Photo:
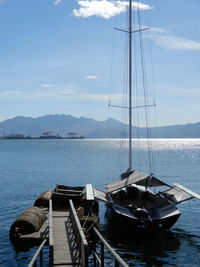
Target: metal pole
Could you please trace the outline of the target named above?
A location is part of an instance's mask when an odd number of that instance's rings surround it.
[[[98,266],[96,264],[96,262],[95,251],[94,250],[93,255],[94,267]]]
[[[108,251],[112,253],[112,254],[119,263],[120,265],[124,267],[128,267],[128,266],[122,259],[114,250],[109,244],[103,237],[100,233],[96,228],[95,226],[93,229],[95,233],[99,239],[104,245],[108,250]]]
[[[40,267],[43,267],[43,250],[41,250],[40,253]]]
[[[32,267],[37,265],[36,261],[38,256],[39,256],[40,253],[43,248],[43,247],[45,244],[47,240],[48,239],[44,239],[43,241],[38,248],[31,261],[28,265],[28,267]]]
[[[104,245],[101,241],[101,267],[104,267]]]
[[[113,266],[118,267],[119,267],[119,264],[117,260],[115,258],[115,265]]]
[[[132,0],[129,0],[129,27],[128,31],[129,35],[129,168],[131,171],[132,167]]]

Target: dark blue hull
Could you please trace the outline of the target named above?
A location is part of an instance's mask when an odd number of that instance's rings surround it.
[[[110,206],[107,210],[106,214],[107,216],[108,222],[112,227],[117,229],[121,229],[129,231],[135,231],[139,230],[146,231],[152,231],[163,230],[171,228],[176,222],[180,216],[180,213],[169,217],[157,220],[144,220],[142,221],[136,218],[131,218],[118,213],[111,207]]]

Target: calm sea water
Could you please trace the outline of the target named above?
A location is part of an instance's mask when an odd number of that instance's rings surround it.
[[[24,251],[16,251],[9,240],[9,227],[16,217],[24,210],[32,205],[40,193],[54,188],[56,184],[75,185],[84,185],[89,182],[103,189],[106,183],[118,177],[119,173],[125,170],[127,166],[127,141],[122,144],[120,140],[81,140],[0,140],[0,266],[27,266],[36,248],[28,249]],[[105,211],[104,205],[101,205],[100,214],[101,230],[112,245],[130,266],[200,266],[200,201],[191,201],[179,205],[182,214],[179,220],[171,230],[151,235],[121,237],[112,234],[108,229],[104,215]],[[153,159],[152,168],[155,175],[168,183],[179,183],[200,194],[200,139],[161,139],[152,141],[149,145]],[[148,164],[148,144],[146,140],[141,140],[140,143],[134,141],[133,148],[135,152],[133,155],[134,167],[143,171],[150,171]],[[107,254],[107,266],[112,266],[111,257]]]

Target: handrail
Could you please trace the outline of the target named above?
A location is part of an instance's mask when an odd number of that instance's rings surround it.
[[[76,238],[76,242],[77,242],[80,248],[80,252],[82,264],[82,267],[87,267],[88,265],[88,244],[87,240],[83,231],[77,214],[73,204],[73,202],[70,198],[69,202],[70,206],[70,211],[69,215],[72,225],[72,229],[73,227],[74,234]]]
[[[49,224],[48,228],[49,232],[49,240],[50,258],[50,266],[52,265],[53,257],[53,243],[54,245],[53,238],[53,224],[52,207],[52,201],[50,198],[49,203],[49,213],[48,218]],[[41,267],[43,263],[42,254],[42,250],[47,241],[47,238],[45,238],[36,251],[31,261],[28,265],[28,267],[37,266],[35,265],[36,263],[37,258],[40,254],[40,263]]]
[[[50,261],[50,266],[52,266],[53,262],[53,251],[54,247],[53,234],[53,219],[52,204],[52,199],[50,199],[49,202],[49,213],[48,217],[49,223],[49,245]]]
[[[70,227],[73,231],[73,235],[74,235],[77,247],[77,251],[79,251],[79,257],[78,257],[81,262],[81,267],[88,267],[88,243],[82,228],[75,208],[73,204],[72,200],[69,200],[70,209],[69,210],[69,216],[71,227]],[[117,267],[121,265],[123,267],[129,267],[124,261],[115,251],[108,243],[99,232],[96,227],[93,227],[94,232],[98,238],[101,244],[100,251],[100,256],[94,248],[93,252],[94,258],[94,266],[99,266],[104,267],[104,247],[106,247],[109,252],[114,256],[114,264],[113,266]],[[38,248],[33,257],[28,265],[30,267],[36,266],[38,256],[40,256],[40,266],[43,266],[43,252],[42,250],[47,241],[49,241],[50,257],[50,266],[54,265],[53,264],[53,248],[54,244],[53,237],[53,227],[52,204],[52,200],[49,200],[49,214],[48,218],[49,222],[49,239],[47,238],[44,239]]]
[[[49,245],[52,246],[53,246],[53,242],[54,244],[53,239],[53,223],[52,208],[52,199],[50,199],[49,202],[49,217],[48,215],[49,223]]]
[[[119,264],[124,267],[128,267],[128,266],[124,261],[115,251],[103,237],[100,233],[96,228],[95,226],[93,229],[95,233],[98,237],[101,242],[101,255],[100,259],[99,256],[97,259],[99,263],[100,260],[100,266],[104,266],[104,246],[106,246],[106,247],[110,253],[114,256],[115,261],[115,265],[113,266],[119,266]],[[96,255],[95,256],[96,258]]]
[[[40,255],[40,261],[42,261],[42,253],[41,255],[42,251],[42,250],[44,246],[47,241],[47,239],[45,238],[38,248],[33,257],[31,261],[28,265],[28,267],[33,267],[36,262],[38,256]]]

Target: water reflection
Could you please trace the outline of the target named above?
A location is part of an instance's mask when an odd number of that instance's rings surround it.
[[[151,140],[146,139],[142,139],[138,140],[139,139],[133,139],[133,150],[148,150],[150,145],[151,150],[161,150],[159,151],[168,150],[174,151],[183,150],[190,150],[199,151],[200,149],[200,138],[198,139],[149,139]],[[128,139],[120,140],[122,139],[110,139],[108,142],[110,147],[117,149],[118,148],[123,146],[124,148],[128,148]],[[99,145],[101,144],[100,142]]]
[[[103,225],[101,225],[101,231],[102,233],[111,245],[130,266],[164,266],[162,265],[178,266],[180,255],[186,254],[189,247],[191,252],[191,247],[199,252],[200,252],[200,237],[186,232],[182,229],[178,228],[171,230],[166,231],[148,232],[128,232],[121,229],[116,230],[111,227],[107,222]],[[181,256],[183,261],[182,266],[184,266],[185,259]]]
[[[180,242],[184,242],[183,241],[187,242],[187,245],[189,245],[194,248],[198,250],[200,254],[200,236],[195,234],[193,234],[189,232],[187,232],[180,228],[175,228],[174,231],[177,237],[179,238]]]

